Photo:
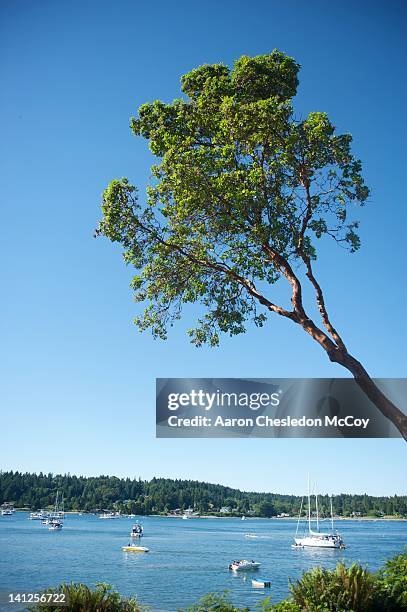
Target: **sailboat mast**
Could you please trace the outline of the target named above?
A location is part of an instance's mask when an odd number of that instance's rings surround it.
[[[310,477],[308,472],[308,518],[309,532],[311,532],[311,508],[310,489]]]
[[[299,526],[302,510],[304,497],[302,497],[301,504],[300,508],[299,515],[297,523],[297,527],[296,529],[295,536],[297,536],[298,532]]]
[[[318,503],[318,496],[316,492],[315,491],[316,508],[316,515],[317,531],[319,531],[319,520]]]
[[[333,514],[332,498],[332,494],[330,497],[330,501],[331,517],[331,522],[332,532],[334,531]]]

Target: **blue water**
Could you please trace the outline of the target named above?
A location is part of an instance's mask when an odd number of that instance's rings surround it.
[[[27,513],[17,513],[10,517],[0,517],[0,591],[19,589],[25,591],[41,590],[65,581],[80,581],[89,584],[108,582],[124,595],[137,595],[141,603],[150,605],[153,610],[173,611],[190,604],[207,592],[229,590],[231,598],[236,604],[249,606],[252,610],[258,601],[271,593],[274,602],[288,595],[288,578],[298,578],[303,571],[317,565],[332,567],[340,560],[349,563],[355,561],[363,563],[373,570],[378,569],[386,559],[402,551],[407,542],[407,521],[338,521],[336,525],[348,547],[344,550],[296,550],[291,548],[292,538],[296,525],[295,520],[259,519],[195,519],[185,520],[155,517],[141,518],[145,533],[142,544],[151,550],[146,554],[124,553],[120,547],[128,543],[133,519],[101,520],[97,517],[68,515],[60,532],[49,531],[40,521],[29,521]],[[253,559],[261,563],[261,570],[245,575],[228,572],[228,564],[235,558]],[[254,589],[250,583],[253,575],[272,581],[272,589]],[[255,533],[257,538],[246,538],[245,533]]]

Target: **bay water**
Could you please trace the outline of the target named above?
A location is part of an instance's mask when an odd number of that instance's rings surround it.
[[[120,547],[129,544],[131,528],[136,519],[125,518],[102,520],[96,515],[66,515],[62,531],[51,531],[39,521],[28,520],[28,513],[17,512],[11,516],[0,517],[0,591],[22,591],[37,592],[64,582],[83,582],[91,586],[100,581],[109,583],[123,595],[137,595],[139,601],[155,610],[172,612],[186,607],[208,592],[222,592],[228,589],[231,600],[237,605],[255,609],[258,602],[270,594],[275,602],[288,595],[288,578],[296,579],[305,571],[317,565],[333,568],[338,561],[360,563],[375,571],[390,557],[403,551],[407,543],[407,521],[378,521],[348,520],[336,521],[335,527],[342,535],[346,546],[345,550],[292,549],[291,545],[297,521],[288,519],[189,519],[158,517],[138,517],[145,530],[140,544],[149,548],[150,553],[124,553]],[[231,560],[243,558],[260,562],[261,566],[257,572],[235,573],[227,570]],[[271,589],[254,589],[250,580],[255,577],[271,581]],[[321,531],[330,527],[329,522],[321,524]]]

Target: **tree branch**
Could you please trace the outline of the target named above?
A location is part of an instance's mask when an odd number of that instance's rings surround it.
[[[316,300],[321,316],[324,325],[339,348],[343,351],[347,352],[347,349],[341,337],[330,321],[326,308],[322,290],[313,273],[310,258],[303,253],[302,258],[307,268],[306,275],[315,289],[316,295]]]
[[[341,337],[330,321],[325,302],[322,290],[313,273],[310,257],[304,252],[303,243],[305,232],[312,215],[312,202],[309,187],[309,183],[305,183],[304,186],[306,194],[307,206],[307,210],[303,220],[298,243],[298,253],[305,264],[306,268],[306,275],[315,289],[317,305],[324,325],[328,332],[339,348],[343,351],[347,352],[347,349]]]
[[[254,283],[238,274],[230,268],[218,262],[212,262],[206,259],[202,259],[187,251],[178,244],[166,241],[158,234],[157,230],[150,228],[143,224],[135,217],[133,217],[134,221],[138,227],[151,236],[159,243],[169,249],[177,252],[187,258],[191,262],[203,267],[220,272],[228,276],[243,286],[248,292],[252,296],[271,311],[297,322],[297,313],[293,311],[289,311],[273,303],[269,300],[256,289]]]

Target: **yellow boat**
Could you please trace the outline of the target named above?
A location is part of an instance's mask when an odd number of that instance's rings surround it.
[[[149,552],[149,550],[147,547],[131,545],[127,545],[129,546],[123,546],[122,549],[125,552]]]

